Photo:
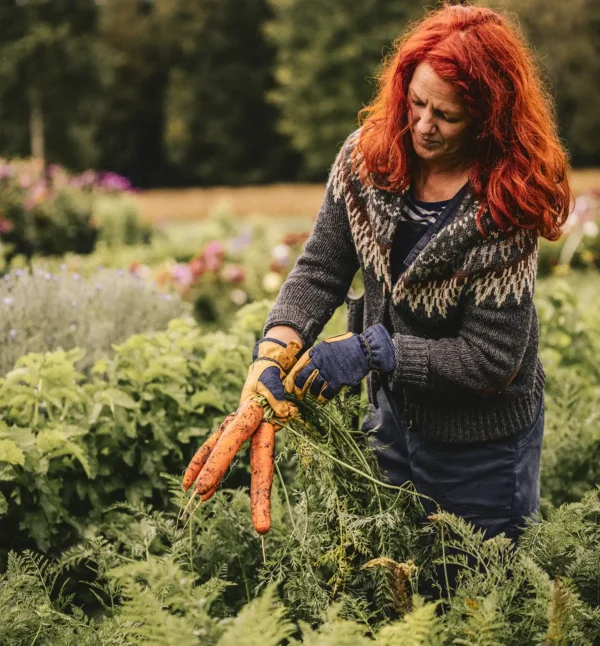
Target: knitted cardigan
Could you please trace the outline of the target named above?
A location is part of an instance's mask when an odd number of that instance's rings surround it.
[[[537,266],[538,231],[515,227],[502,232],[485,209],[480,221],[486,237],[478,230],[475,217],[481,205],[470,185],[457,205],[454,219],[433,237],[393,285],[391,280],[390,249],[408,188],[395,194],[360,182],[357,169],[352,171],[352,156],[359,130],[354,131],[345,141],[329,174],[324,200],[305,248],[282,287],[264,325],[264,334],[275,325],[287,325],[299,333],[307,350],[344,299],[359,268],[362,272],[365,292],[364,327],[383,322],[387,311],[392,324],[396,363],[392,373],[371,373],[367,379],[369,402],[376,406],[374,394],[383,379],[402,402],[407,429],[424,432],[430,439],[452,442],[486,441],[506,437],[532,424],[544,389],[545,375],[538,353],[538,320],[533,298]]]

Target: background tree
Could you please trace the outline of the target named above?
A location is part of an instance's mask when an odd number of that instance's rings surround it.
[[[570,151],[571,161],[574,166],[596,166],[600,164],[600,46],[600,3],[596,0],[573,0],[569,2],[541,0],[492,0],[484,4],[498,8],[506,8],[519,23],[535,50],[555,102],[560,131]]]
[[[187,181],[205,184],[230,184],[253,183],[294,178],[299,158],[292,153],[287,139],[276,131],[277,109],[266,101],[266,94],[274,85],[272,73],[275,55],[274,47],[266,41],[261,29],[262,25],[271,15],[266,0],[194,0],[187,2],[172,2],[172,33],[176,34],[174,66],[170,69],[165,102],[166,107],[164,140],[169,161]]]
[[[39,158],[62,162],[74,168],[82,168],[97,163],[97,150],[94,144],[94,135],[100,107],[95,101],[106,78],[103,72],[103,51],[96,37],[97,17],[97,5],[87,0],[4,0],[0,6],[0,21],[2,25],[2,54],[0,58],[0,113],[2,128],[0,147],[3,155],[30,154]]]
[[[365,0],[359,3],[352,0],[269,0],[274,12],[274,19],[266,25],[266,32],[277,48],[275,75],[279,86],[269,93],[269,98],[281,111],[279,130],[289,136],[295,148],[302,153],[304,161],[303,172],[305,177],[322,179],[324,171],[330,166],[340,144],[356,125],[357,112],[371,99],[374,89],[368,78],[375,74],[383,56],[388,52],[394,39],[405,30],[409,18],[416,18],[422,15],[422,7],[409,2],[382,0]]]
[[[171,32],[171,2],[167,0],[150,1],[144,0],[105,0],[101,8],[99,30],[102,41],[110,52],[111,83],[105,94],[101,97],[102,113],[98,126],[97,143],[100,150],[100,165],[131,178],[134,184],[141,187],[162,186],[177,183],[177,174],[173,172],[166,158],[163,139],[165,116],[165,96],[170,67],[173,63],[173,43],[178,34]]]

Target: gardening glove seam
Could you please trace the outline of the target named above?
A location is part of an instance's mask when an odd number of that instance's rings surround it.
[[[252,362],[255,363],[259,361],[267,361],[275,364],[287,375],[288,371],[290,370],[286,370],[282,364],[276,360],[270,357],[259,357]]]

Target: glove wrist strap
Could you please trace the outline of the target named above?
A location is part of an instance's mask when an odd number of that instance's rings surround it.
[[[295,340],[285,343],[277,339],[266,337],[257,341],[253,354],[254,361],[267,359],[275,363],[287,374],[292,367],[294,366],[298,359],[297,355],[301,348],[300,344]]]

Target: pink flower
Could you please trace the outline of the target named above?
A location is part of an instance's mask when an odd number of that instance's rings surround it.
[[[222,262],[221,257],[211,255],[204,258],[205,266],[207,271],[216,272],[220,269]]]
[[[226,281],[233,283],[240,283],[244,282],[245,278],[245,268],[241,265],[237,265],[231,264],[225,266],[222,271],[222,278]]]
[[[195,257],[189,262],[189,266],[191,271],[194,278],[195,279],[202,275],[206,270],[206,265],[204,259],[201,257]]]
[[[30,175],[26,174],[19,176],[19,186],[22,188],[28,188],[30,187],[32,183],[32,179]]]
[[[190,286],[194,281],[194,277],[191,268],[186,264],[182,263],[178,263],[175,267],[173,271],[173,277],[176,283],[183,286]]]
[[[9,233],[13,228],[13,224],[7,219],[3,217],[0,217],[0,234],[7,233]]]
[[[47,196],[47,187],[45,181],[41,180],[36,183],[30,195],[30,199],[34,204],[38,204],[44,200]]]
[[[224,256],[225,249],[223,243],[219,241],[214,241],[209,243],[205,246],[203,251],[203,255],[213,255]]]
[[[217,272],[221,267],[225,252],[224,244],[219,241],[214,241],[207,244],[204,248],[201,254],[201,257],[204,262],[206,271]]]

